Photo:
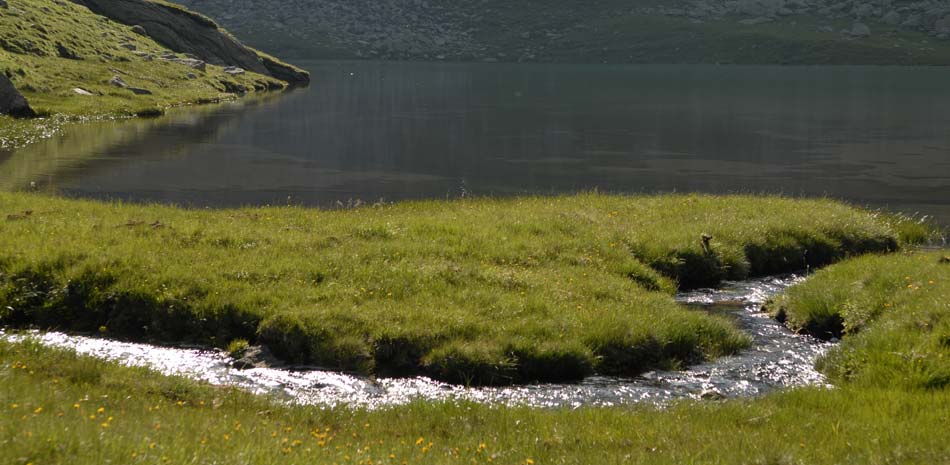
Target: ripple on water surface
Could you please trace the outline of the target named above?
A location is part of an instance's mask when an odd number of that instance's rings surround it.
[[[302,404],[345,405],[373,408],[404,404],[414,400],[456,400],[549,407],[604,406],[637,403],[661,404],[679,398],[755,396],[776,388],[825,384],[825,379],[813,367],[815,359],[831,345],[810,337],[793,334],[782,325],[759,311],[760,304],[801,279],[795,275],[728,283],[717,289],[698,290],[678,295],[677,301],[731,317],[753,340],[750,348],[736,355],[693,366],[683,371],[652,371],[635,378],[591,377],[575,384],[542,384],[519,386],[470,388],[442,383],[425,377],[369,379],[330,371],[263,368],[240,370],[231,367],[231,358],[222,351],[169,348],[51,332],[32,334],[42,344],[63,348],[132,366],[146,366],[165,374],[181,375],[213,384],[237,386],[257,394],[269,394]],[[7,334],[6,339],[18,339],[24,336]]]

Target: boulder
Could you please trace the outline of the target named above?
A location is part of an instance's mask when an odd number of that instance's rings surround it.
[[[96,96],[93,93],[81,88],[73,88],[72,91],[76,94],[82,96]]]
[[[60,43],[56,43],[57,54],[61,58],[75,60],[79,60],[81,59],[77,54],[67,47]]]
[[[119,88],[127,88],[129,87],[120,76],[116,75],[108,83],[112,85]]]
[[[8,77],[4,74],[0,72],[0,115],[8,115],[16,117],[32,117],[36,116],[35,112],[32,110],[27,101],[18,91]]]
[[[889,25],[895,26],[901,24],[901,15],[896,11],[891,10],[882,17],[882,22]]]
[[[739,20],[738,23],[744,25],[755,25],[772,22],[773,21],[771,18],[761,17],[757,17],[759,18],[754,18]]]
[[[241,68],[232,66],[231,66],[223,68],[223,72],[232,75],[241,75],[245,74],[245,70]]]
[[[901,23],[901,27],[910,28],[916,28],[922,26],[922,19],[921,15],[915,14],[910,16]]]
[[[938,34],[950,34],[950,15],[935,22],[934,31]]]
[[[860,18],[865,18],[873,15],[874,11],[874,6],[865,2],[864,4],[857,4],[853,9],[851,13],[853,17]]]
[[[851,29],[850,34],[855,37],[867,37],[871,35],[871,31],[867,25],[863,23],[858,22],[853,24]]]
[[[143,26],[139,25],[133,25],[131,29],[132,32],[138,35],[144,36],[148,35],[147,31]]]
[[[739,0],[736,6],[737,13],[752,16],[762,17],[769,16],[775,16],[779,11],[785,7],[785,0]]]
[[[190,58],[183,58],[174,57],[170,58],[164,58],[169,61],[181,64],[200,71],[205,71],[207,65],[204,61],[196,59]]]
[[[188,53],[205,62],[221,66],[235,66],[251,71],[293,83],[309,83],[309,74],[301,70],[290,71],[290,67],[286,66],[267,65],[269,60],[263,59],[253,50],[243,45],[230,35],[224,32],[210,19],[175,6],[146,0],[70,0],[73,2],[85,6],[95,13],[130,26],[141,26],[149,36],[164,46],[179,53]],[[278,76],[272,69],[277,69]]]

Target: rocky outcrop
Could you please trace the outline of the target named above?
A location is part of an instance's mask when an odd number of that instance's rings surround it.
[[[35,116],[35,112],[31,108],[25,98],[20,94],[6,75],[0,73],[0,115],[8,115],[16,117],[31,117]]]
[[[279,64],[273,59],[262,59],[257,52],[245,46],[218,27],[216,23],[205,17],[176,6],[144,0],[70,0],[76,3],[85,6],[95,13],[121,23],[139,28],[156,41],[175,52],[191,55],[202,61],[219,66],[235,66],[264,75],[268,75],[292,84],[299,84],[309,82],[309,74],[288,65]]]
[[[315,58],[353,58],[476,61],[561,61],[564,57],[597,56],[600,50],[619,48],[637,53],[641,45],[614,41],[611,29],[629,19],[630,24],[647,24],[650,19],[657,20],[657,30],[672,20],[684,20],[700,35],[706,23],[716,32],[696,43],[705,47],[722,38],[723,50],[749,38],[731,36],[733,31],[722,33],[724,26],[711,23],[725,22],[757,27],[755,31],[783,30],[781,41],[794,44],[799,38],[786,35],[791,26],[814,23],[816,31],[826,34],[822,42],[838,42],[850,51],[863,36],[839,25],[861,22],[877,37],[908,36],[910,40],[950,39],[950,0],[743,0],[601,1],[567,0],[558,2],[557,8],[542,8],[538,2],[493,0],[175,0],[186,7],[211,15],[252,45],[267,50],[280,50],[282,55]],[[814,44],[810,39],[799,42],[806,49]],[[621,58],[625,53],[603,53]],[[746,28],[734,28],[743,35]]]

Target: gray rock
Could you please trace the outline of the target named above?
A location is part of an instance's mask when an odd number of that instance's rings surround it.
[[[119,47],[132,51],[133,51],[137,50],[137,46],[134,44],[126,42],[119,43]]]
[[[874,11],[874,7],[870,4],[865,3],[863,4],[857,4],[854,8],[851,13],[853,17],[860,18],[865,18],[873,15]]]
[[[245,70],[241,68],[232,66],[231,66],[223,68],[223,72],[224,72],[231,75],[241,75],[245,74]]]
[[[6,75],[0,72],[0,115],[8,115],[16,117],[32,117],[36,116],[35,112],[32,110],[27,101],[17,89]]]
[[[754,25],[772,22],[773,20],[770,18],[763,17],[754,18],[739,20],[738,23],[744,25]]]
[[[183,58],[185,59],[180,59],[172,60],[176,62],[200,71],[206,71],[206,63],[201,60],[190,58]]]
[[[901,15],[896,11],[892,10],[885,14],[882,18],[882,22],[889,25],[895,26],[901,24]]]
[[[109,84],[110,84],[115,87],[122,88],[126,88],[130,87],[128,85],[120,76],[117,75],[110,79]]]
[[[141,51],[134,51],[133,54],[141,58],[145,61],[152,61],[156,58],[155,57],[154,55],[147,52]]]
[[[938,34],[950,34],[950,15],[935,22],[934,31]]]
[[[271,368],[280,367],[284,365],[280,360],[273,356],[273,355],[266,346],[250,346],[245,350],[241,356],[232,362],[233,367],[240,370],[255,368]]]
[[[853,24],[851,29],[850,34],[855,37],[869,37],[871,34],[871,30],[867,25],[863,23],[858,22]]]
[[[147,31],[143,26],[139,25],[136,25],[132,26],[131,31],[136,34],[143,36],[147,36],[148,35]]]
[[[81,88],[73,88],[72,91],[76,94],[82,96],[96,96],[93,93]]]
[[[736,12],[740,14],[759,17],[766,16],[775,16],[779,10],[785,7],[785,0],[739,0],[736,6]]]
[[[910,16],[901,23],[901,27],[910,28],[916,28],[922,26],[922,16],[918,14],[915,14]]]
[[[58,56],[65,59],[77,60],[81,59],[77,54],[67,47],[60,43],[56,43],[56,47]]]

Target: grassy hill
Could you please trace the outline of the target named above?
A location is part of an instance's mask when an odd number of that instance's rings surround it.
[[[150,37],[143,28],[119,23],[72,2],[53,0],[8,0],[0,8],[0,72],[7,76],[40,116],[57,116],[37,121],[17,121],[0,115],[0,147],[17,146],[54,131],[63,121],[93,118],[111,118],[137,115],[150,116],[161,114],[169,107],[206,103],[236,98],[247,93],[281,90],[289,84],[270,76],[208,63],[188,54],[176,53]]]

